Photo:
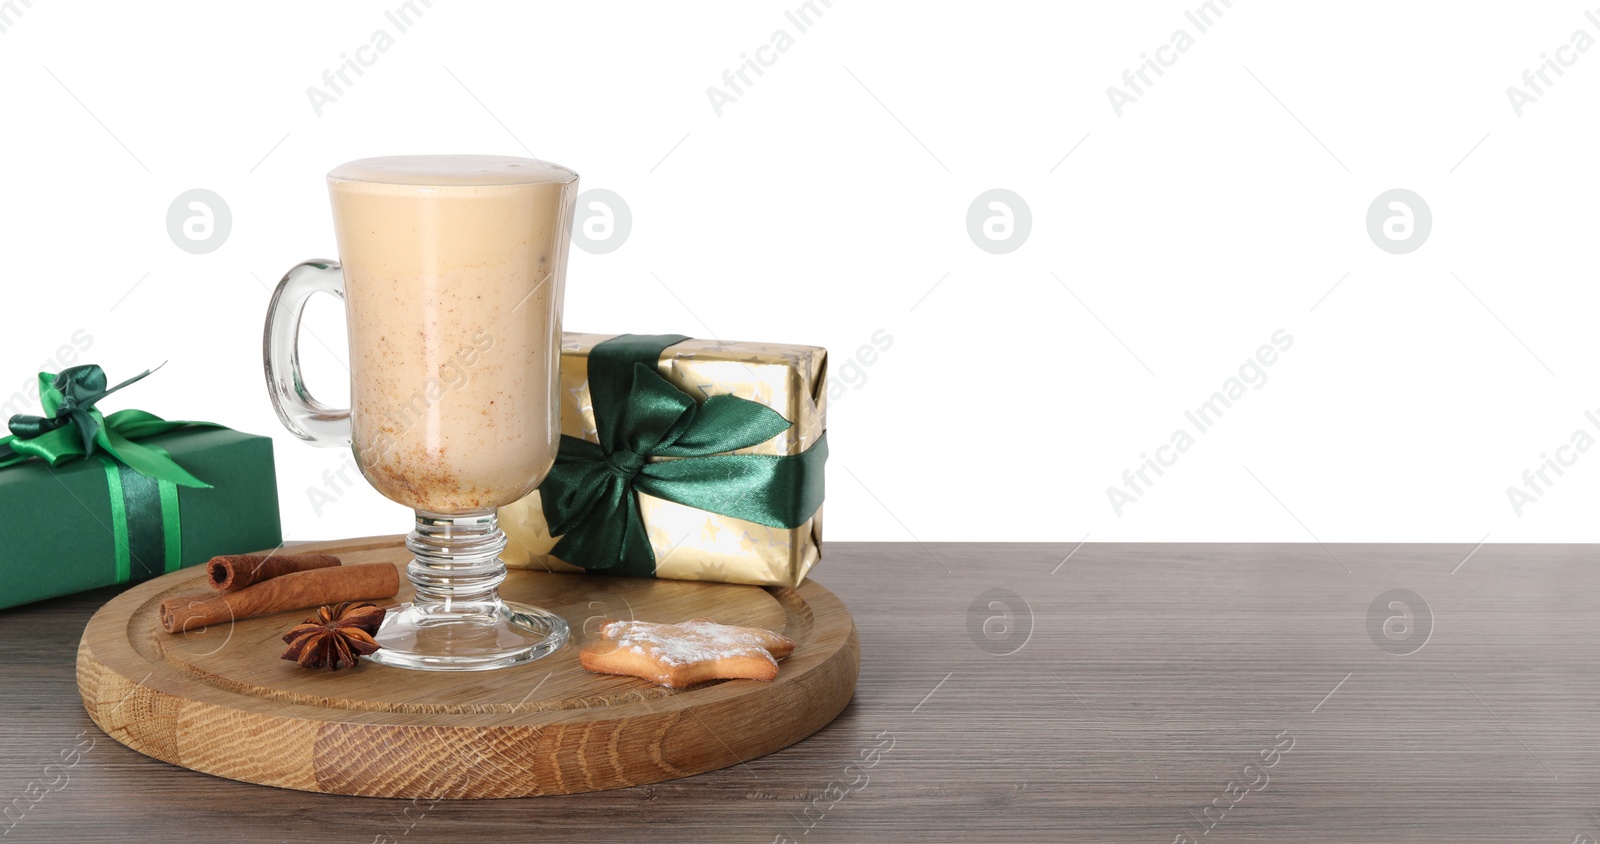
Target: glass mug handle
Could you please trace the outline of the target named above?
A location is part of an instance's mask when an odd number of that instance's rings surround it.
[[[298,352],[300,327],[306,302],[315,293],[329,293],[344,301],[344,290],[341,265],[335,260],[320,259],[303,262],[290,269],[277,286],[269,306],[264,335],[264,364],[269,396],[280,421],[294,435],[317,447],[348,447],[351,442],[350,409],[329,408],[310,395],[303,381]]]

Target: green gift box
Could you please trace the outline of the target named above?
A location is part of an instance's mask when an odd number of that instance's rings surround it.
[[[41,383],[47,417],[13,417],[12,431],[30,430],[4,441],[20,452],[18,443],[41,444],[51,458],[11,456],[0,462],[0,609],[98,587],[140,580],[208,560],[212,556],[273,548],[282,542],[271,439],[203,423],[169,422],[132,409],[102,417],[91,405],[106,394],[103,377],[94,366],[99,388],[66,393]]]

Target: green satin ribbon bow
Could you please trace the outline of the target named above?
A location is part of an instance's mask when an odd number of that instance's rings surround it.
[[[148,370],[108,389],[106,376],[98,364],[70,367],[57,374],[39,373],[40,398],[45,416],[13,415],[8,426],[13,434],[0,440],[0,470],[38,456],[54,467],[67,460],[93,455],[97,448],[142,476],[184,487],[212,488],[178,465],[164,450],[133,441],[187,426],[211,426],[215,423],[165,420],[142,410],[125,409],[106,416],[93,406],[98,400],[151,374]]]
[[[552,552],[560,559],[592,571],[635,576],[654,576],[656,561],[641,515],[636,492],[776,528],[792,529],[805,523],[823,502],[826,436],[800,455],[732,455],[722,453],[759,444],[788,429],[792,424],[766,405],[728,395],[713,396],[700,404],[657,373],[657,362],[665,348],[689,338],[682,335],[621,335],[597,344],[588,357],[588,378],[599,443],[562,435],[556,463],[539,489],[543,512],[552,535],[561,537]]]

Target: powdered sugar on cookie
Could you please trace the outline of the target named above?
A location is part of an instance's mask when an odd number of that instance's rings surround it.
[[[763,638],[742,628],[722,625],[707,621],[694,621],[673,625],[634,621],[618,621],[603,626],[602,637],[616,641],[619,647],[628,648],[639,654],[657,657],[669,667],[737,657],[759,657],[775,664],[776,660],[763,646]]]
[[[777,674],[777,661],[793,653],[794,640],[768,630],[718,624],[706,618],[675,624],[628,621],[611,622],[601,629],[601,639],[580,651],[580,662],[587,671],[635,676],[677,689],[714,679],[737,679],[772,680]]]

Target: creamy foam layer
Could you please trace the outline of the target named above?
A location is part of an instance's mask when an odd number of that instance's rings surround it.
[[[538,485],[553,461],[559,436],[556,375],[559,358],[561,299],[576,179],[569,169],[530,160],[469,156],[370,159],[337,167],[328,177],[344,277],[351,354],[353,449],[364,477],[386,497],[413,508],[448,514],[493,508],[520,499]]]
[[[401,187],[485,187],[548,184],[567,184],[577,180],[578,174],[562,166],[532,159],[500,156],[456,155],[402,156],[368,158],[340,165],[328,174],[328,180],[336,182],[353,182]]]

